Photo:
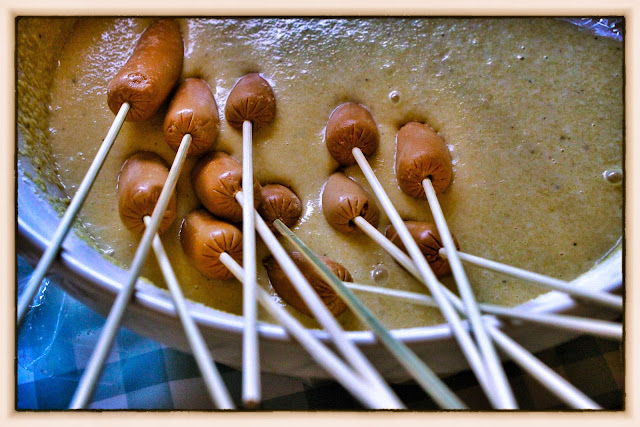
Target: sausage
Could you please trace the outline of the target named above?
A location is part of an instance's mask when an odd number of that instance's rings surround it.
[[[359,231],[359,228],[354,224],[353,219],[359,216],[363,217],[367,221],[377,228],[379,217],[379,213],[377,205],[371,198],[367,191],[356,182],[339,171],[330,176],[325,185],[322,194],[322,210],[327,221],[332,227],[341,232],[349,234]]]
[[[434,274],[439,278],[450,274],[451,270],[448,261],[439,254],[439,250],[443,247],[442,240],[435,225],[430,223],[424,222],[404,221],[412,237],[416,242],[422,253],[429,264]],[[406,253],[408,253],[398,234],[393,225],[389,225],[385,231],[385,236],[390,240],[399,248]],[[459,245],[454,235],[453,238],[456,248],[459,249]]]
[[[444,141],[432,128],[425,124],[412,122],[403,126],[397,133],[396,174],[400,188],[411,197],[422,199],[427,199],[421,182],[427,178],[431,179],[436,194],[440,194],[446,190],[452,178],[452,167],[450,154]]]
[[[311,286],[331,312],[336,317],[343,313],[347,307],[343,300],[338,296],[331,286],[325,283],[318,274],[312,264],[305,259],[299,252],[290,252],[289,254],[292,260],[300,270]],[[309,316],[313,317],[312,313],[298,292],[274,258],[270,257],[264,263],[271,284],[281,298],[290,305],[299,311]],[[331,269],[334,274],[343,281],[351,282],[352,278],[347,269],[340,264],[325,257],[319,256],[320,260]]]
[[[276,231],[272,223],[279,218],[287,227],[291,227],[295,225],[302,214],[302,204],[299,198],[291,189],[279,184],[270,184],[262,187],[262,203],[257,212],[262,216],[270,229],[274,232]]]
[[[126,118],[129,121],[144,121],[153,116],[170,92],[181,74],[184,56],[184,46],[178,23],[172,19],[161,19],[151,24],[142,34],[131,56],[108,85],[107,102],[112,112],[116,115],[124,101],[130,103],[131,108]]]
[[[244,76],[237,82],[229,94],[225,108],[225,114],[227,122],[234,128],[241,129],[245,120],[251,121],[254,129],[258,129],[267,125],[274,119],[276,110],[276,100],[272,89],[268,82],[255,72]]]
[[[164,123],[164,131],[165,141],[176,152],[185,134],[190,134],[193,139],[188,151],[188,155],[198,155],[213,148],[219,129],[219,114],[217,105],[211,90],[206,81],[195,78],[189,78],[182,83],[177,90],[170,104]]]
[[[325,136],[325,142],[328,150],[334,159],[344,166],[352,165],[356,163],[355,159],[352,153],[352,149],[358,146],[366,158],[370,156],[376,151],[379,141],[379,134],[376,123],[368,110],[363,105],[348,102],[338,106],[331,114],[327,124]]]
[[[242,234],[240,230],[231,224],[218,220],[203,209],[199,209],[188,214],[183,221],[180,232],[180,239],[183,250],[188,260],[200,273],[209,278],[224,280],[234,277],[231,273],[220,260],[220,255],[225,252],[241,265],[242,263],[243,250],[242,243]]]
[[[235,198],[236,193],[242,190],[242,165],[228,154],[221,152],[211,152],[203,156],[195,165],[192,172],[192,182],[195,194],[208,211],[217,216],[232,222],[240,222],[242,218],[242,205],[237,202]],[[261,184],[254,178],[254,206],[258,209],[262,203]]]
[[[169,168],[162,158],[153,153],[142,151],[134,154],[127,159],[123,165],[119,174],[117,187],[118,191],[118,201],[119,213],[121,220],[127,229],[137,234],[143,234],[145,229],[144,216],[151,216],[158,200],[169,173]],[[174,190],[159,226],[157,233],[162,234],[175,221],[177,210],[177,198]]]

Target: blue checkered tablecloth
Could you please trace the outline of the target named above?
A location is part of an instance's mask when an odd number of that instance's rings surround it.
[[[68,406],[99,335],[104,319],[60,290],[53,281],[47,279],[17,334],[16,359],[16,410],[63,410]],[[193,356],[167,347],[121,327],[89,409],[175,410],[209,410],[213,409]],[[584,336],[565,344],[542,352],[536,355],[606,409],[624,409],[624,366],[618,342]],[[332,381],[310,381],[264,373],[261,377],[263,392],[262,410],[353,410],[364,409],[340,385]],[[567,409],[564,405],[512,363],[508,362],[504,366],[521,408],[531,410]],[[472,373],[467,371],[443,379],[472,409],[487,409],[489,405]],[[398,396],[411,410],[434,410],[439,408],[414,382],[391,386]],[[217,365],[234,401],[239,407],[241,400],[241,372],[226,366]],[[24,260],[18,258],[18,291],[25,285],[32,270]]]

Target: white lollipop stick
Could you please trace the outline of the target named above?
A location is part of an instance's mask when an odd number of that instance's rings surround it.
[[[265,309],[281,323],[285,328],[307,351],[311,357],[341,384],[356,398],[365,406],[371,409],[405,409],[404,405],[398,406],[396,399],[389,400],[387,396],[371,392],[370,387],[367,382],[363,382],[361,377],[357,375],[342,361],[335,355],[282,307],[273,301],[270,295],[261,288],[257,288],[258,299]],[[238,280],[242,282],[244,278],[243,268],[227,253],[222,253],[219,260],[231,271]]]
[[[243,199],[243,264],[244,268],[243,305],[244,328],[243,335],[242,386],[242,395],[243,403],[248,407],[255,407],[261,401],[260,367],[259,352],[257,329],[256,269],[254,202],[252,155],[252,123],[246,119],[243,123],[243,161],[242,184],[243,192],[248,196]]]
[[[208,348],[186,306],[186,303],[179,284],[177,278],[158,235],[156,234],[153,239],[152,245],[155,252],[157,260],[169,289],[173,302],[182,324],[194,356],[203,377],[205,385],[210,396],[218,409],[236,409],[221,376],[213,360]],[[151,220],[149,216],[144,217],[145,225],[148,226]]]
[[[493,384],[488,377],[485,364],[476,346],[450,302],[441,291],[438,280],[427,263],[400,216],[387,195],[360,149],[354,148],[352,152],[356,160],[386,213],[396,230],[403,243],[408,250],[418,269],[421,280],[429,289],[442,313],[449,324],[455,337],[479,382],[494,407],[507,409],[511,409],[515,407],[513,403],[500,400],[494,390]]]
[[[32,301],[53,261],[58,254],[59,250],[87,196],[121,128],[130,109],[130,103],[123,103],[87,172],[70,203],[56,230],[52,240],[44,253],[18,301],[17,314],[17,326],[20,325]]]
[[[389,400],[396,399],[396,405],[403,405],[384,381],[380,375],[352,341],[347,338],[346,334],[329,310],[309,284],[295,264],[259,214],[254,211],[256,229],[264,242],[291,282],[307,305],[317,321],[326,331],[335,343],[337,349],[354,369],[358,371],[371,388],[372,392],[385,394]],[[241,205],[243,202],[243,192],[237,192],[236,199]]]
[[[505,318],[519,320],[544,325],[555,328],[607,338],[611,338],[621,341],[623,333],[622,325],[618,323],[572,316],[530,312],[526,312],[516,309],[480,303],[479,307],[483,312]],[[429,296],[423,294],[387,288],[344,282],[345,286],[354,290],[395,298],[419,305],[437,307],[437,303]]]
[[[557,397],[570,406],[577,409],[602,409],[599,405],[547,366],[521,346],[501,331],[492,325],[487,324],[487,328],[495,343],[500,347],[503,352],[507,354],[522,368],[526,371],[535,379]]]
[[[569,294],[584,300],[622,311],[623,301],[622,297],[603,292],[599,292],[571,286],[568,282],[500,263],[458,251],[458,255],[462,261],[525,280],[529,281],[548,288]],[[448,252],[444,247],[439,250],[441,255],[448,258]]]
[[[430,179],[424,179],[422,182],[438,231],[449,256],[449,263],[460,294],[465,305],[467,317],[470,321],[475,337],[488,369],[489,376],[494,385],[500,400],[508,405],[516,405],[514,396],[499,358],[486,330],[472,289],[459,257],[450,231],[445,219]]]
[[[486,304],[479,304],[481,311],[501,317],[521,320],[545,325],[550,327],[607,338],[614,339],[621,342],[623,338],[623,329],[622,324],[618,323],[594,319],[585,318],[574,316],[550,314],[524,312],[520,310]]]
[[[182,140],[166,181],[153,212],[150,225],[146,228],[133,259],[127,280],[119,292],[106,321],[95,349],[81,378],[71,403],[70,409],[78,409],[85,408],[92,396],[97,382],[100,376],[106,359],[112,346],[123,315],[134,291],[134,285],[138,278],[151,246],[153,238],[157,231],[175,187],[192,139],[190,134],[186,134]]]

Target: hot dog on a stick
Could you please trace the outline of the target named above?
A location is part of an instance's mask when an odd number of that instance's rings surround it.
[[[269,83],[257,73],[252,73],[242,77],[235,85],[229,95],[225,108],[225,115],[228,122],[233,128],[242,129],[243,141],[242,145],[243,159],[242,163],[244,196],[243,209],[243,227],[244,253],[243,268],[244,272],[243,301],[243,314],[245,321],[243,340],[243,400],[247,406],[255,406],[261,399],[261,393],[259,377],[259,361],[257,328],[256,271],[254,197],[252,184],[253,170],[252,160],[253,156],[253,129],[259,129],[269,124],[275,118],[276,102],[273,91]]]
[[[398,183],[403,191],[415,198],[427,198],[438,230],[448,254],[448,259],[471,325],[473,330],[487,370],[489,374],[488,378],[493,385],[488,392],[494,396],[495,404],[502,408],[516,408],[516,403],[496,351],[487,331],[470,284],[457,253],[456,244],[442,213],[437,196],[445,191],[451,182],[452,172],[451,158],[447,147],[442,138],[426,123],[410,122],[401,127],[397,134],[396,169]],[[407,241],[401,239],[407,248]],[[396,230],[400,228],[395,222]]]
[[[184,45],[178,23],[173,19],[160,19],[151,24],[141,36],[132,54],[124,65],[109,83],[107,90],[107,101],[110,109],[116,115],[123,103],[127,103],[131,106],[127,117],[127,121],[145,121],[156,113],[177,82],[182,70],[184,55]]]

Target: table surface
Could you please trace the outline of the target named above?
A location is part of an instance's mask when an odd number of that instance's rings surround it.
[[[48,279],[36,298],[17,335],[16,356],[16,410],[62,410],[67,408],[99,336],[104,318],[72,298]],[[92,402],[90,409],[137,410],[213,410],[212,406],[194,359],[191,355],[166,346],[121,328],[107,362]],[[573,341],[538,353],[537,357],[606,409],[624,410],[624,363],[619,342],[581,335]],[[263,394],[260,410],[361,410],[365,409],[343,388],[333,380],[313,381],[265,373],[261,375]],[[504,367],[521,410],[564,410],[568,408],[513,363],[505,362]],[[481,410],[490,408],[473,374],[469,370],[444,378],[445,383],[472,409]],[[411,411],[438,410],[437,405],[414,382],[392,385],[394,391]],[[241,403],[241,371],[219,364],[220,372],[236,405]],[[18,257],[18,291],[26,284],[32,267]]]

